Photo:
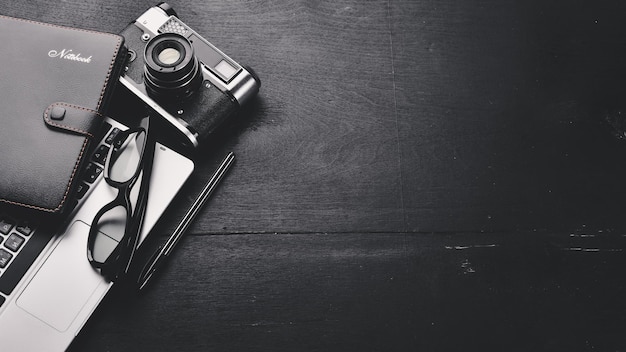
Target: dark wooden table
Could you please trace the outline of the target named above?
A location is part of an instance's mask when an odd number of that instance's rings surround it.
[[[157,229],[156,238],[164,239],[224,154],[233,150],[238,158],[235,167],[197,219],[164,270],[142,297],[114,289],[71,346],[70,351],[595,351],[623,351],[626,347],[626,282],[623,274],[625,261],[626,138],[626,1],[455,0],[393,1],[170,1],[181,19],[235,59],[254,68],[264,82],[259,97],[222,131],[197,161],[197,170]],[[117,33],[154,3],[107,0],[30,1],[6,0],[0,14]]]

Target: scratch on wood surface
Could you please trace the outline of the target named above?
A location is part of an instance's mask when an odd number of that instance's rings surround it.
[[[576,234],[572,233],[571,235],[570,233],[570,237],[577,238],[593,238],[597,236],[594,234]]]
[[[476,271],[472,266],[472,265],[468,259],[465,259],[461,264],[462,273],[465,274],[471,274],[476,273]]]
[[[565,248],[560,248],[565,251],[578,252],[621,252],[624,250],[620,248],[593,248],[573,247],[563,247]]]
[[[497,244],[488,244],[484,245],[463,245],[449,246],[445,246],[445,249],[452,250],[464,250],[476,248],[492,248],[499,247],[499,245]]]
[[[569,252],[594,253],[623,252],[623,241],[624,235],[615,234],[612,229],[607,229],[605,230],[598,230],[597,233],[590,233],[586,231],[578,233],[570,233],[569,238],[571,243],[564,243],[557,247],[561,250]]]

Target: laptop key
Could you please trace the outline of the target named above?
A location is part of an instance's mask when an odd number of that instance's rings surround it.
[[[110,148],[106,145],[102,144],[103,145],[98,146],[92,157],[92,160],[100,164],[104,165]]]
[[[113,128],[105,140],[105,143],[110,145],[111,144],[113,143],[117,135],[120,131],[118,128]]]
[[[17,252],[24,242],[25,238],[15,233],[12,233],[6,240],[4,244],[5,247],[14,252]]]
[[[81,199],[83,198],[89,189],[91,187],[85,183],[80,183],[77,187],[75,192],[76,194],[76,198],[80,200]]]
[[[3,273],[0,277],[0,292],[9,295],[17,285],[26,272],[30,267],[52,237],[51,235],[45,235],[42,233],[36,233],[24,245],[21,251],[15,257],[12,262]],[[11,254],[0,247],[0,254],[3,251],[9,254]]]
[[[84,180],[88,183],[93,183],[97,178],[103,170],[103,168],[94,163],[90,163],[85,167],[84,174]]]
[[[0,268],[5,268],[13,256],[12,254],[5,250],[0,248]]]
[[[28,236],[32,233],[33,229],[33,228],[30,223],[26,221],[22,221],[16,228],[17,231],[26,236]]]
[[[0,233],[5,234],[5,235],[9,233],[11,229],[14,225],[14,222],[6,218],[2,218],[1,220],[0,218]]]

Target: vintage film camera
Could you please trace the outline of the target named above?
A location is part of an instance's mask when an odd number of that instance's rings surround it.
[[[122,31],[129,50],[129,62],[126,72],[120,79],[120,83],[163,118],[179,132],[183,145],[195,148],[221,123],[257,94],[260,86],[260,81],[253,71],[237,63],[179,20],[175,11],[166,3],[161,3],[149,9]]]

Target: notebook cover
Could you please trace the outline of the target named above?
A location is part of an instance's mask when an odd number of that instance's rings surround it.
[[[77,29],[13,18],[0,16],[0,42],[3,48],[0,58],[0,202],[51,213],[61,213],[71,202],[74,189],[79,181],[80,173],[92,148],[97,142],[92,140],[101,126],[107,101],[126,61],[126,51],[123,37],[113,34]]]

